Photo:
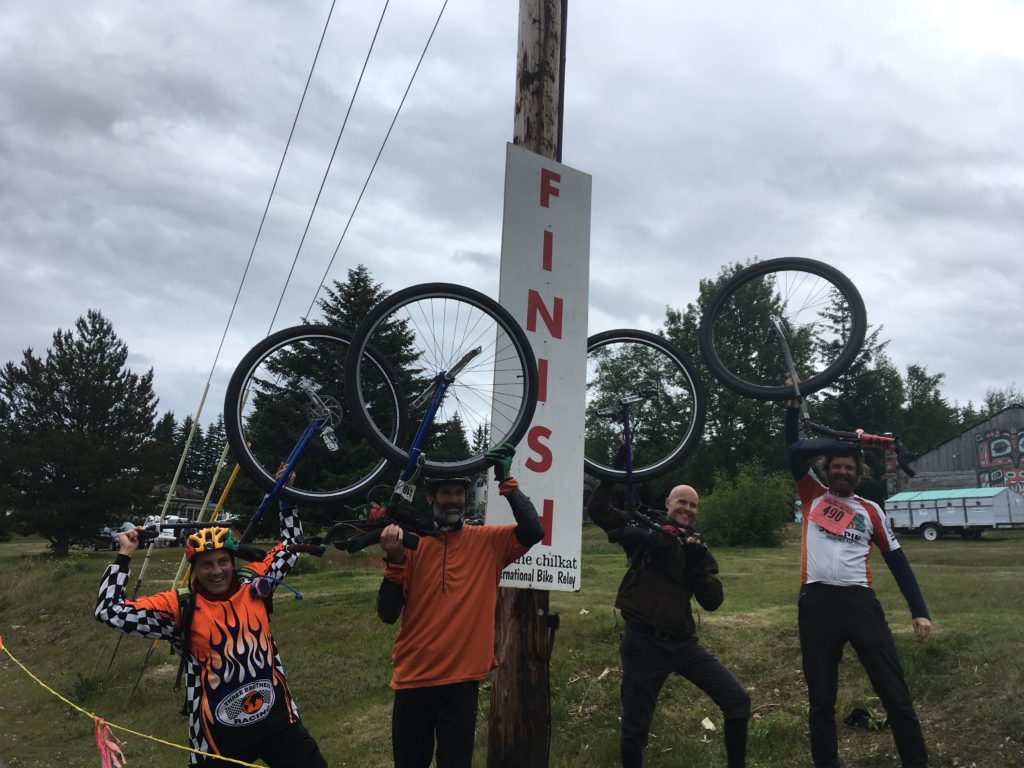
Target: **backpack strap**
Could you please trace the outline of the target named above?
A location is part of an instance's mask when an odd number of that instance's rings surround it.
[[[177,592],[179,611],[179,629],[181,636],[181,657],[175,681],[174,691],[180,690],[181,679],[191,653],[191,626],[195,610],[195,597],[190,587],[179,587]]]
[[[247,566],[244,566],[235,571],[239,579],[248,580],[250,583],[257,578],[261,578],[261,574],[259,574]],[[269,594],[264,600],[264,602],[268,616],[272,615],[274,609],[273,604],[273,594]]]

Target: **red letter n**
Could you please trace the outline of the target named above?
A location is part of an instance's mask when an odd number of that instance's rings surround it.
[[[554,315],[550,313],[536,290],[530,289],[528,294],[527,321],[527,332],[537,332],[537,317],[540,316],[552,337],[558,339],[562,339],[563,299],[556,296],[554,303]]]

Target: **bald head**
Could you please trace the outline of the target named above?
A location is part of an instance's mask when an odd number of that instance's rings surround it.
[[[667,514],[671,522],[681,527],[692,527],[695,522],[699,501],[699,495],[693,487],[688,485],[679,485],[672,488],[665,502]]]

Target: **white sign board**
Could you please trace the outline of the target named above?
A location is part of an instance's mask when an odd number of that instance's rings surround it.
[[[504,571],[501,586],[569,591],[579,590],[583,493],[583,457],[588,303],[590,214],[592,177],[509,143],[507,151],[499,302],[515,316],[530,339],[538,364],[539,385],[537,410],[526,438],[518,446],[512,473],[537,508],[545,530],[545,539]],[[506,504],[492,502],[500,497],[493,479],[488,489],[487,523],[508,523],[512,520]]]

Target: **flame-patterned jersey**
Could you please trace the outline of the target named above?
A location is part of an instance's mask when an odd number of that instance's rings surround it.
[[[191,746],[201,751],[230,756],[241,747],[270,736],[299,718],[287,686],[284,671],[270,628],[266,603],[249,588],[250,576],[243,576],[232,591],[219,598],[195,592],[190,632],[191,652],[186,675],[186,697]],[[181,620],[178,592],[168,591],[134,600],[124,598],[130,558],[120,554],[103,575],[96,610],[96,618],[112,627],[145,637],[167,639],[179,652]],[[299,556],[287,552],[282,542],[269,552],[264,560],[247,564],[246,571],[254,576],[266,575],[281,580]],[[298,539],[302,534],[297,519],[291,514],[287,541]],[[282,534],[285,515],[282,510]]]
[[[884,553],[901,548],[892,531],[891,523],[877,504],[859,496],[834,496],[810,470],[795,482],[803,510],[801,584],[817,582],[841,586],[873,586],[869,563],[872,542]]]

